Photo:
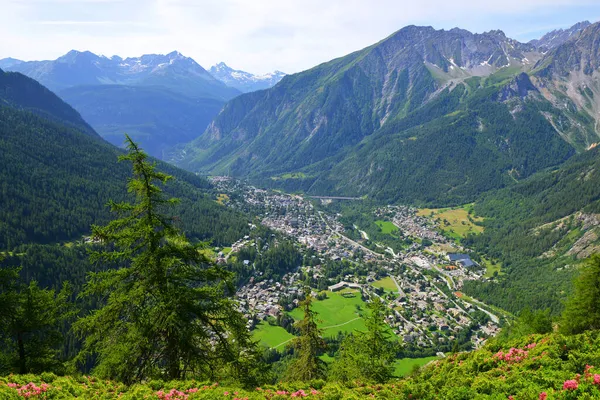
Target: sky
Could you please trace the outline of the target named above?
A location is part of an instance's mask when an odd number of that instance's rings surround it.
[[[193,58],[205,68],[222,61],[234,68],[256,73],[263,73],[278,70],[288,73],[298,72],[373,44],[407,25],[425,25],[440,29],[463,28],[477,33],[501,28],[509,37],[524,41],[539,37],[549,30],[568,27],[581,20],[600,21],[600,0],[215,0],[0,0],[0,58],[10,57],[26,60],[54,59],[73,49],[81,51],[87,50],[107,56],[118,55],[123,57],[154,53],[165,54],[175,50]]]

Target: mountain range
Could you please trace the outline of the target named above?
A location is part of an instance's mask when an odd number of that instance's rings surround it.
[[[434,204],[456,204],[473,200],[479,193],[511,184],[545,168],[560,164],[577,152],[584,151],[598,141],[596,102],[600,85],[595,74],[600,25],[583,23],[571,28],[559,39],[543,39],[539,42],[521,43],[496,30],[479,34],[456,28],[448,31],[425,27],[409,26],[364,49],[300,73],[286,76],[271,89],[241,95],[229,101],[200,137],[173,152],[171,160],[186,169],[207,174],[229,174],[251,178],[261,184],[316,194],[366,195],[379,200]]]
[[[122,145],[125,132],[142,144],[150,154],[160,158],[164,150],[176,144],[187,142],[197,137],[220,110],[225,102],[241,92],[224,84],[216,79],[192,59],[175,52],[164,55],[151,54],[133,58],[123,58],[116,56],[109,58],[88,52],[71,51],[55,60],[23,62],[15,59],[5,59],[0,62],[7,70],[20,72],[38,81],[57,93],[77,110],[105,139],[116,145]]]
[[[38,82],[19,73],[0,71],[0,153],[3,159],[0,168],[0,249],[11,249],[18,245],[37,243],[43,244],[80,239],[82,235],[89,233],[91,225],[108,220],[109,210],[106,205],[111,198],[117,201],[125,198],[127,177],[131,176],[131,166],[117,162],[122,151],[103,140],[82,118],[79,113]],[[229,243],[237,238],[239,230],[244,231],[247,225],[242,217],[218,205],[206,193],[211,189],[207,180],[160,162],[158,168],[176,177],[176,181],[167,188],[169,194],[182,198],[178,208],[185,228],[191,236],[204,239],[211,238],[218,242]]]
[[[235,88],[245,93],[266,89],[270,88],[279,82],[286,74],[280,71],[276,71],[262,75],[257,75],[247,72],[233,69],[224,63],[222,62],[211,67],[209,71],[211,75],[228,86]]]

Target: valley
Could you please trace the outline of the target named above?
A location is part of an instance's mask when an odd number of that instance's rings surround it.
[[[600,22],[571,22],[549,32],[547,16],[567,5],[528,8],[527,1],[501,15],[514,19],[506,31],[484,29],[486,7],[470,10],[465,28],[411,25],[419,20],[390,2],[388,26],[375,5],[321,3],[317,12],[303,3],[212,5],[167,1],[128,10],[127,2],[93,1],[76,6],[70,1],[35,2],[41,11],[52,4],[65,20],[37,20],[19,13],[33,6],[6,4],[37,40],[22,40],[10,33],[7,40],[16,50],[0,63],[0,399],[271,400],[305,397],[325,400],[406,399],[572,400],[600,398],[600,77]],[[370,37],[358,21],[377,14],[384,31]],[[406,14],[401,25],[392,21],[393,10]],[[142,56],[104,56],[109,51]],[[123,20],[113,18],[114,9],[124,11]],[[524,16],[545,26],[529,27]],[[363,6],[360,18],[346,14]],[[84,43],[89,49],[67,51]],[[310,24],[294,21],[310,16]],[[516,25],[525,32],[514,37]]]
[[[291,339],[278,327],[286,318],[300,319],[296,307],[301,297],[304,285],[310,285],[322,299],[315,304],[326,336],[335,336],[338,331],[346,334],[361,328],[361,315],[365,310],[355,300],[378,298],[386,303],[389,313],[386,317],[386,322],[395,335],[408,347],[426,354],[434,354],[443,349],[449,351],[456,341],[463,348],[478,348],[498,332],[502,316],[492,314],[489,307],[460,293],[464,281],[484,280],[485,270],[464,253],[469,251],[449,237],[443,236],[438,222],[419,216],[425,212],[413,208],[392,206],[378,207],[372,210],[372,219],[387,218],[375,221],[386,228],[382,233],[389,236],[396,250],[385,244],[370,240],[356,234],[357,229],[347,232],[342,221],[342,214],[328,210],[331,199],[314,200],[308,197],[257,188],[226,177],[212,177],[216,190],[231,199],[223,203],[236,210],[251,210],[261,224],[290,238],[304,255],[304,262],[288,272],[279,280],[264,278],[262,272],[256,271],[236,294],[250,329],[255,328],[257,337],[266,345],[278,348]],[[256,241],[250,242],[246,240],[232,246],[237,249],[256,245]],[[225,254],[216,258],[217,263],[226,263]],[[251,260],[243,260],[249,269],[254,268]],[[330,311],[338,314],[333,320],[329,315]],[[348,309],[348,312],[339,314],[341,309]],[[274,338],[286,339],[281,342]]]

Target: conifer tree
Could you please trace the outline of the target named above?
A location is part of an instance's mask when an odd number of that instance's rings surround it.
[[[297,322],[295,326],[300,332],[299,336],[293,341],[294,353],[294,358],[288,367],[285,376],[285,380],[290,381],[307,381],[324,378],[326,373],[326,364],[319,357],[326,347],[326,345],[322,337],[322,330],[318,328],[317,321],[317,313],[312,308],[312,304],[313,298],[309,289],[307,289],[304,300],[300,304],[304,313],[303,319]]]
[[[233,291],[232,274],[212,263],[204,254],[205,243],[191,244],[174,225],[174,221],[165,212],[178,201],[165,198],[157,183],[166,184],[172,177],[155,170],[155,165],[147,160],[147,155],[127,136],[128,154],[119,159],[133,163],[133,178],[128,181],[129,192],[135,195],[135,202],[110,203],[110,209],[120,217],[103,227],[93,226],[93,236],[104,244],[104,249],[91,254],[91,261],[112,267],[105,271],[90,274],[83,295],[103,299],[103,306],[76,322],[73,329],[84,339],[83,349],[77,361],[84,362],[87,356],[94,356],[96,361],[95,371],[99,376],[117,379],[129,383],[149,378],[180,379],[188,377],[215,379],[221,374],[238,377],[249,385],[256,384],[259,354],[246,327],[246,322],[231,298]]]
[[[560,326],[560,330],[568,334],[574,334],[581,333],[587,330],[593,330],[600,329],[600,254],[595,254],[586,261],[579,276],[575,282],[575,291],[571,298],[567,301]]]
[[[37,282],[31,281],[28,286],[20,282],[18,269],[0,269],[0,348],[2,354],[0,358],[0,373],[10,372],[23,374],[50,371],[62,372],[62,363],[59,357],[59,348],[63,340],[61,328],[63,322],[74,316],[74,305],[68,301],[72,291],[68,283],[63,284],[62,290],[58,293],[53,290],[39,288]]]
[[[385,322],[385,314],[386,308],[383,302],[376,298],[368,304],[369,313],[365,317],[366,332],[356,332],[346,337],[342,343],[337,357],[332,366],[331,379],[346,382],[359,380],[369,382],[384,383],[393,377],[393,366],[399,346],[398,342],[394,341],[388,327]]]

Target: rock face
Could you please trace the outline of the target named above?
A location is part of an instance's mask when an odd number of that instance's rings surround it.
[[[542,52],[546,52],[559,46],[573,37],[579,35],[584,30],[592,24],[588,21],[582,21],[567,29],[562,29],[554,30],[546,34],[539,39],[533,40],[528,43],[532,45]]]
[[[211,75],[228,86],[235,88],[245,93],[260,90],[267,89],[278,83],[286,74],[280,71],[274,71],[274,72],[262,75],[257,75],[242,71],[233,69],[224,63],[222,62],[211,67],[209,71]]]

